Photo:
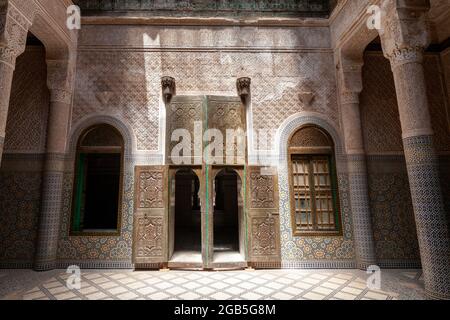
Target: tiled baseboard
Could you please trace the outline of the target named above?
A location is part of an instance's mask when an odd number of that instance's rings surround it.
[[[357,266],[355,261],[278,261],[276,262],[253,262],[249,263],[254,269],[355,269]],[[82,269],[143,269],[152,270],[161,268],[161,264],[143,264],[135,265],[130,261],[60,261],[56,263],[56,269],[65,269],[72,265],[78,266]],[[376,263],[380,268],[389,269],[420,269],[421,265],[420,261],[408,260],[383,260]],[[33,263],[29,262],[0,262],[0,269],[33,269]]]

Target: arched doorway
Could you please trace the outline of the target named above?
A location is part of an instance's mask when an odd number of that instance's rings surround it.
[[[198,177],[194,171],[190,168],[184,168],[176,171],[171,182],[172,186],[171,207],[171,223],[174,231],[173,235],[172,252],[170,261],[174,262],[202,263],[201,252],[202,248],[201,227],[201,206],[199,194],[200,188],[200,182]]]
[[[215,177],[214,181],[213,226],[214,224],[213,241],[213,246],[214,254],[213,263],[239,262],[244,260],[244,252],[241,233],[241,221],[243,218],[243,201],[241,192],[242,186],[242,182],[240,177],[236,171],[230,168],[226,168],[219,171]]]

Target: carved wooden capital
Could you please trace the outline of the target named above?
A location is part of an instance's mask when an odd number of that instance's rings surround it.
[[[175,80],[173,77],[167,76],[163,76],[161,79],[162,91],[164,99],[166,103],[170,102],[171,98],[176,94],[176,87]]]
[[[410,1],[412,0],[398,1],[385,0],[382,7],[383,12],[385,13],[383,21],[383,28],[379,31],[385,56],[390,60],[393,67],[406,63],[416,62],[421,63],[423,58],[423,52],[430,42],[430,38],[426,22],[426,14],[430,8],[429,0]]]

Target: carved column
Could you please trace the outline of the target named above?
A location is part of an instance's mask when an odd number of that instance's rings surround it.
[[[362,90],[362,62],[357,62],[347,63],[341,60],[340,71],[340,93],[341,119],[344,132],[346,149],[349,180],[349,190],[352,212],[354,236],[357,265],[359,269],[366,270],[368,266],[375,264],[376,260],[369,199],[367,172],[366,160],[361,127],[359,95]]]
[[[21,14],[18,10],[13,7],[5,0],[0,0],[0,165],[2,156],[5,136],[6,125],[10,98],[11,88],[15,66],[16,59],[25,49],[28,30],[31,24],[30,19]]]
[[[450,243],[442,194],[439,180],[438,161],[435,149],[433,145],[433,139],[423,66],[423,52],[429,42],[426,28],[425,15],[429,8],[428,1],[417,1],[409,7],[407,2],[398,3],[393,1],[387,1],[384,8],[388,12],[381,37],[384,54],[390,60],[396,88],[403,140],[405,156],[414,211],[426,292],[430,297],[440,299],[450,299]]]
[[[73,61],[69,60],[47,60],[48,76],[48,85],[51,95],[47,134],[47,141],[46,158],[44,167],[41,198],[41,208],[38,233],[38,237],[36,249],[34,269],[40,271],[49,270],[55,268],[62,206],[65,152],[71,111],[72,83],[72,75]]]

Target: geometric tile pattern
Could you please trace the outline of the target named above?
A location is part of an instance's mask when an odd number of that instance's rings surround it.
[[[64,189],[61,224],[59,233],[58,254],[58,259],[60,263],[64,263],[68,265],[75,263],[75,264],[83,262],[84,267],[96,262],[131,263],[131,249],[133,221],[133,186],[134,176],[130,170],[131,161],[126,160],[123,181],[123,188],[121,214],[121,232],[119,236],[104,237],[100,238],[95,236],[70,236],[70,226],[71,216],[73,180],[73,175],[69,173],[64,176]]]
[[[53,269],[56,263],[61,211],[64,175],[62,172],[50,171],[43,172],[42,185],[41,212],[40,212],[38,232],[35,255],[35,270],[46,270]]]
[[[419,248],[414,214],[406,169],[405,160],[403,156],[380,156],[369,157],[369,192],[376,254],[378,264],[380,261],[394,263],[396,261],[420,261]]]
[[[357,270],[283,270],[233,271],[228,272],[178,271],[145,271],[134,272],[130,270],[110,271],[83,270],[81,276],[81,290],[71,290],[66,287],[66,280],[69,275],[63,270],[27,275],[33,272],[28,270],[2,270],[0,274],[0,299],[48,300],[108,300],[112,299],[123,300],[206,300],[264,300],[268,299],[279,300],[385,300],[408,299],[425,299],[420,270],[381,270],[381,290],[369,289],[366,284],[367,273]],[[26,283],[32,277],[34,283]]]
[[[426,282],[426,290],[429,295],[438,298],[450,298],[450,242],[449,233],[440,183],[438,163],[433,142],[433,136],[426,135],[404,138],[404,144],[405,156],[413,205],[420,248],[422,266]]]
[[[363,270],[367,269],[367,267],[376,263],[374,240],[372,226],[371,215],[369,203],[368,186],[367,169],[365,155],[347,155],[348,162],[349,176],[350,198],[352,213],[356,256],[358,267]]]
[[[30,265],[33,261],[38,222],[40,207],[40,190],[42,181],[40,172],[32,172],[2,171],[0,174],[0,259],[1,263]]]

